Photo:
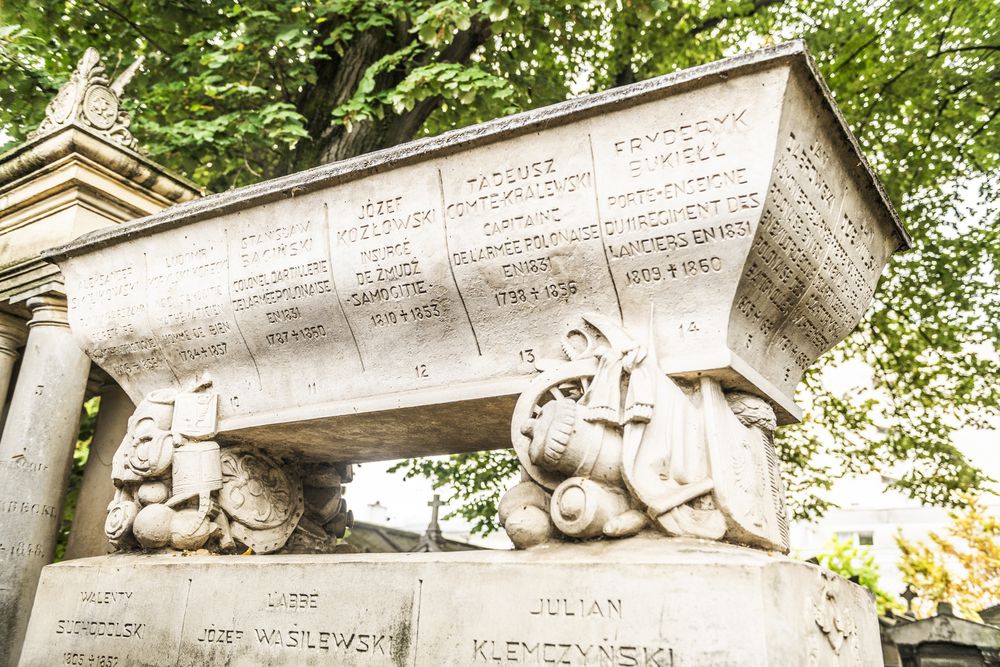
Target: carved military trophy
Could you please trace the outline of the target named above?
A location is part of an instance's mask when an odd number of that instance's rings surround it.
[[[500,520],[519,549],[555,539],[625,538],[650,528],[669,536],[723,540],[787,553],[788,535],[783,490],[771,436],[776,426],[773,410],[764,399],[745,392],[724,392],[716,379],[705,378],[689,384],[672,380],[659,368],[653,344],[640,344],[616,323],[598,315],[586,315],[581,326],[566,333],[561,344],[569,361],[541,365],[545,368],[518,401],[512,424],[513,445],[522,464],[523,480],[500,501]],[[646,331],[643,339],[653,341],[652,331]]]
[[[350,465],[284,463],[258,450],[239,446],[221,446],[216,440],[217,396],[207,383],[189,392],[157,391],[144,398],[129,421],[127,433],[113,460],[113,479],[117,493],[109,506],[105,531],[112,544],[119,550],[142,549],[198,550],[210,545],[215,551],[233,551],[238,545],[258,553],[269,553],[284,549],[292,536],[295,552],[332,552],[354,520],[342,496],[344,483],[351,481]]]

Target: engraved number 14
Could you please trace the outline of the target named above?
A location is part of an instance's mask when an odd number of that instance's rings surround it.
[[[687,333],[699,332],[699,328],[696,322],[691,321],[689,322],[684,322],[679,325],[679,333],[682,337]]]

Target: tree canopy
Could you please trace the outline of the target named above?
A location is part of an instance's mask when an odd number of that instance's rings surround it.
[[[795,37],[805,38],[843,111],[914,238],[914,250],[893,260],[881,283],[873,306],[856,332],[807,375],[798,395],[807,410],[804,424],[779,431],[778,443],[796,510],[801,516],[823,511],[823,492],[838,475],[894,468],[899,488],[929,503],[954,501],[956,489],[982,488],[989,481],[953,447],[952,433],[962,427],[987,427],[997,415],[997,200],[1000,153],[996,120],[1000,105],[1000,5],[991,0],[736,0],[637,0],[562,2],[551,0],[268,0],[8,0],[0,5],[0,126],[16,143],[39,123],[46,104],[87,46],[98,48],[111,69],[121,70],[141,54],[146,65],[128,89],[134,133],[155,159],[217,192],[472,123],[632,82]],[[414,462],[407,469],[459,487],[463,514],[489,531],[497,495],[517,466],[509,451]],[[830,391],[822,381],[822,369],[859,359],[873,372],[845,394]]]

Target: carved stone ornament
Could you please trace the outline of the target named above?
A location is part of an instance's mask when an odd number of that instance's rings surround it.
[[[512,421],[512,443],[523,467],[522,482],[509,491],[500,502],[500,520],[516,547],[523,548],[553,539],[624,538],[652,528],[668,535],[719,540],[787,552],[788,538],[784,494],[771,436],[776,426],[774,411],[765,400],[744,392],[725,393],[717,380],[705,376],[690,384],[671,379],[659,367],[654,350],[606,317],[585,314],[581,325],[566,333],[561,344],[568,360],[539,364],[542,371],[517,401]]]
[[[820,570],[818,574],[818,585],[811,598],[807,612],[815,621],[815,631],[810,638],[809,651],[809,667],[830,664],[862,665],[861,648],[859,644],[857,628],[850,614],[845,611],[845,606],[836,593],[837,588],[833,584],[834,574]]]
[[[226,552],[246,547],[258,553],[305,551],[322,552],[337,550],[337,541],[354,522],[343,498],[343,484],[351,480],[349,465],[315,463],[293,465],[246,446],[227,446],[216,441],[219,397],[204,384],[192,392],[154,391],[141,402],[130,419],[126,435],[112,461],[112,475],[116,493],[108,508],[105,532],[117,550],[144,549],[196,550],[203,548]],[[295,550],[286,546],[298,532]]]
[[[109,80],[106,70],[97,51],[88,47],[70,78],[47,106],[45,118],[35,131],[29,135],[29,140],[49,134],[63,127],[74,124],[81,125],[117,144],[133,150],[138,150],[138,144],[129,130],[130,117],[120,104],[121,96],[125,87],[143,62],[141,56],[113,82]]]

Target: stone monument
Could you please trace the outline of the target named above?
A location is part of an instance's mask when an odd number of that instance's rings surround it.
[[[82,404],[85,398],[100,394],[103,405],[92,452],[111,440],[116,448],[124,431],[114,416],[132,412],[134,405],[106,374],[91,363],[69,333],[63,278],[54,264],[42,260],[38,253],[102,227],[127,222],[200,195],[199,189],[136,152],[127,117],[118,100],[135,70],[134,66],[112,80],[95,51],[88,48],[74,72],[49,105],[43,122],[26,142],[0,155],[0,407],[6,402],[0,446],[0,666],[16,665],[41,568],[53,560]],[[107,542],[100,530],[104,517],[90,531],[95,508],[104,513],[110,468],[98,478],[99,452],[88,463],[86,483],[79,496],[77,517],[66,557],[107,553]]]
[[[877,617],[865,590],[816,567],[789,559],[784,496],[771,433],[799,416],[791,396],[804,370],[852,330],[867,307],[889,256],[909,241],[801,43],[791,43],[183,204],[120,228],[96,231],[48,254],[66,277],[71,329],[87,355],[117,381],[137,406],[111,466],[115,492],[105,528],[120,554],[46,567],[20,664],[267,665],[316,664],[881,665]],[[354,462],[481,450],[514,446],[523,476],[501,502],[500,519],[518,551],[363,555],[336,553],[352,518],[342,496]]]

